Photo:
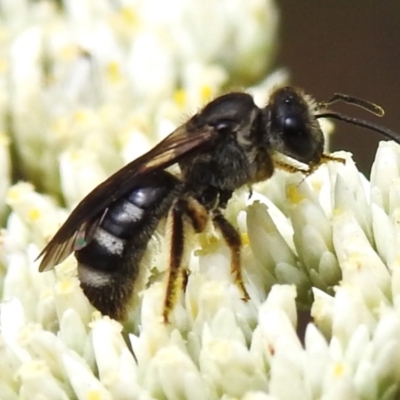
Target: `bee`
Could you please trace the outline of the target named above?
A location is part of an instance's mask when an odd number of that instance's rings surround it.
[[[203,232],[209,220],[221,234],[231,252],[230,267],[233,279],[244,300],[250,299],[242,277],[241,260],[241,238],[237,230],[224,216],[224,210],[234,191],[243,185],[251,186],[272,176],[276,168],[309,175],[321,164],[328,161],[345,162],[340,158],[324,153],[324,138],[319,122],[320,118],[332,118],[369,129],[400,142],[400,135],[378,125],[333,111],[328,107],[339,101],[361,107],[379,116],[383,116],[383,109],[372,103],[351,96],[336,94],[327,102],[317,102],[298,88],[282,87],[273,92],[267,105],[261,108],[256,105],[251,95],[243,92],[234,92],[217,97],[147,153],[123,167],[98,186],[81,201],[39,255],[42,259],[39,271],[50,270],[74,252],[78,263],[78,275],[83,291],[94,307],[113,318],[122,320],[126,317],[142,258],[148,242],[161,220],[165,218],[169,227],[168,272],[162,318],[167,322],[183,285],[186,268],[184,264],[185,230],[190,224],[197,233]],[[179,166],[180,176],[176,176],[165,169],[175,164]]]

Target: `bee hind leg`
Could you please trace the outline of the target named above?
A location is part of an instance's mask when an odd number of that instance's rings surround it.
[[[168,323],[170,314],[176,302],[179,295],[180,288],[182,288],[183,282],[182,264],[184,252],[184,219],[185,201],[182,199],[177,199],[173,204],[169,211],[167,219],[169,245],[168,277],[163,312],[163,317],[164,323]]]

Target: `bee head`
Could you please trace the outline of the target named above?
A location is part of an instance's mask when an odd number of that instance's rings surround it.
[[[272,151],[276,151],[293,158],[310,166],[319,165],[323,157],[324,137],[318,121],[321,118],[331,118],[377,132],[400,143],[400,137],[398,133],[374,123],[333,111],[329,107],[335,103],[340,102],[359,107],[379,117],[384,115],[383,109],[374,103],[349,95],[336,93],[326,102],[317,102],[302,91],[293,87],[284,87],[275,91],[271,96],[268,104],[264,109],[264,126],[266,126],[266,137],[267,145]]]
[[[324,143],[324,136],[315,115],[317,108],[317,103],[299,89],[291,87],[284,87],[275,91],[271,96],[268,104],[264,109],[264,113],[266,128],[266,138],[268,145],[271,150],[276,151],[309,165],[318,163],[323,153]]]

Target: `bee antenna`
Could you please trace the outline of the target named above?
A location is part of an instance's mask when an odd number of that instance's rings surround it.
[[[377,116],[382,117],[385,113],[382,107],[369,101],[365,100],[352,96],[344,94],[339,93],[335,93],[332,98],[325,102],[322,102],[318,105],[322,108],[327,108],[328,106],[338,102],[345,102],[343,103],[354,105],[363,109]]]
[[[379,133],[388,138],[400,143],[400,134],[391,130],[374,123],[364,120],[348,116],[343,114],[331,111],[328,111],[317,114],[316,117],[317,119],[322,118],[330,118],[342,121],[347,123],[365,128]]]

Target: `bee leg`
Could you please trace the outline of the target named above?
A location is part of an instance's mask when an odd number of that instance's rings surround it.
[[[286,171],[290,173],[294,173],[299,172],[305,175],[309,175],[315,168],[309,168],[305,169],[293,164],[287,163],[283,161],[278,160],[274,160],[274,164],[275,168]]]
[[[183,282],[183,275],[181,270],[184,250],[184,223],[183,219],[186,207],[185,206],[185,200],[181,199],[177,199],[173,204],[168,214],[167,221],[170,230],[169,239],[170,241],[168,279],[166,293],[164,302],[163,317],[165,323],[169,323],[169,316],[177,300],[179,294],[179,290],[182,286]]]
[[[209,217],[208,213],[204,206],[195,199],[193,197],[189,197],[186,201],[186,214],[190,219],[192,225],[195,232],[199,233],[203,232],[206,227]]]
[[[190,198],[176,200],[170,210],[168,217],[168,222],[170,229],[170,249],[169,272],[163,314],[164,322],[168,322],[170,313],[175,304],[181,289],[185,288],[188,277],[187,270],[183,268],[185,244],[184,246],[185,237],[184,216],[188,217],[195,232],[200,233],[205,229],[208,219],[208,214],[206,210],[196,199],[189,197]]]
[[[231,253],[231,272],[234,278],[235,283],[240,291],[242,296],[242,299],[246,301],[250,298],[244,285],[242,274],[241,265],[241,250],[242,244],[240,236],[236,229],[231,225],[219,211],[216,211],[213,217],[213,221],[222,234],[226,243],[230,249]]]
[[[344,164],[346,163],[346,159],[328,154],[324,153],[320,156],[320,160],[316,163],[311,163],[308,165],[309,169],[308,170],[305,174],[307,176],[311,175],[320,165],[333,161],[334,162],[338,162]]]
[[[200,233],[204,231],[207,225],[209,219],[209,215],[205,207],[193,197],[188,197],[186,200],[186,208],[185,213],[189,219],[192,226],[195,232],[196,233]],[[184,273],[183,283],[182,287],[185,291],[188,280],[188,272],[186,269],[182,272]]]
[[[331,161],[338,162],[345,164],[347,160],[341,157],[334,156],[330,154],[323,153],[321,157],[321,164],[324,163]]]

